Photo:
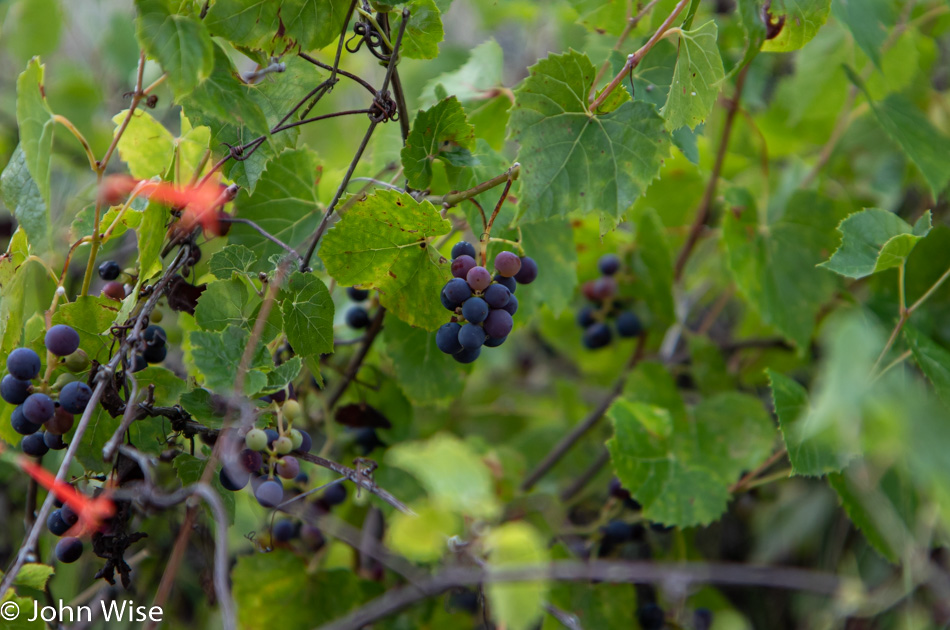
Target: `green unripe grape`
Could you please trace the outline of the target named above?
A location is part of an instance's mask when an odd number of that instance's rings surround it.
[[[161,322],[163,318],[163,315],[161,311],[156,309],[151,314],[149,318],[150,323],[156,324]]]
[[[295,429],[291,429],[289,433],[292,443],[294,451],[295,450],[299,449],[303,442],[303,435],[299,430]]]
[[[59,391],[68,384],[75,381],[82,380],[74,374],[70,373],[61,373],[51,387],[52,391]]]
[[[90,363],[89,358],[83,350],[79,349],[66,357],[64,361],[64,366],[71,372],[77,373],[85,371],[89,367]]]
[[[293,449],[293,444],[292,439],[286,436],[282,436],[274,442],[274,448],[278,454],[286,454],[290,453]]]
[[[291,399],[284,401],[282,407],[283,417],[292,422],[298,419],[302,416],[302,408],[298,401]]]
[[[263,451],[267,446],[268,439],[266,434],[263,430],[256,428],[249,430],[245,437],[245,442],[248,449],[255,451]]]

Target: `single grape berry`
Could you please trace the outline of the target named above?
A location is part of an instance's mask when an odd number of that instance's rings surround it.
[[[469,286],[475,291],[484,291],[491,283],[492,277],[488,270],[480,266],[475,266],[466,274],[466,280]]]
[[[7,370],[11,376],[20,380],[29,381],[37,377],[39,373],[41,366],[40,358],[34,350],[27,348],[17,348],[8,355],[7,362]]]
[[[72,526],[76,524],[79,519],[79,515],[67,504],[63,504],[65,505],[60,506],[61,517],[67,525]]]
[[[62,435],[47,431],[42,434],[45,445],[51,450],[62,450],[68,446],[64,441]],[[39,435],[38,433],[33,435]]]
[[[520,271],[522,264],[521,259],[513,253],[508,251],[503,251],[496,255],[494,262],[494,267],[497,273],[505,277],[514,277]]]
[[[44,440],[44,433],[37,432],[23,437],[21,441],[21,449],[24,454],[34,457],[41,457],[47,453],[49,449]]]
[[[230,473],[223,467],[218,475],[222,486],[227,490],[234,492],[241,490],[246,486],[250,478],[250,474],[245,471],[235,467]]]
[[[304,523],[301,527],[300,534],[301,540],[307,545],[310,550],[315,551],[319,550],[325,544],[325,540],[320,531],[317,527]]]
[[[278,431],[274,429],[265,429],[265,433],[267,436],[267,444],[268,448],[273,448],[275,441],[279,439],[280,435]]]
[[[636,314],[631,311],[623,311],[617,317],[615,323],[619,336],[627,338],[639,336],[643,330],[643,326]]]
[[[108,281],[116,280],[121,272],[121,266],[115,261],[106,261],[101,264],[98,269],[98,273],[101,279]]]
[[[293,539],[297,533],[296,527],[293,521],[286,519],[276,522],[273,529],[273,537],[276,542],[286,543]]]
[[[603,276],[592,282],[587,292],[591,301],[602,302],[610,299],[616,294],[617,288],[617,282],[613,277],[607,276]]]
[[[507,336],[502,337],[490,337],[486,339],[484,346],[493,348],[500,346],[507,340]]]
[[[663,610],[657,605],[653,603],[648,603],[639,608],[637,615],[642,630],[661,630],[665,625],[665,615]]]
[[[163,362],[167,355],[167,346],[163,345],[161,346],[147,346],[142,355],[146,362],[150,364]]]
[[[31,382],[27,380],[20,380],[7,373],[0,381],[0,397],[6,402],[10,404],[17,405],[23,403],[30,394]]]
[[[513,278],[507,278],[496,273],[493,278],[494,282],[503,286],[508,289],[511,294],[515,293],[517,286],[517,281]]]
[[[74,537],[63,537],[57,544],[55,548],[55,555],[60,562],[67,563],[71,563],[76,561],[81,557],[84,548],[81,539]]]
[[[480,356],[481,346],[477,347],[471,348],[464,348],[453,355],[453,359],[460,363],[465,364],[472,363]]]
[[[477,265],[476,261],[473,256],[463,255],[453,260],[451,264],[451,270],[453,277],[464,279],[466,278],[469,271]]]
[[[513,321],[512,317],[507,311],[500,309],[492,309],[484,323],[484,330],[489,337],[496,338],[501,338],[506,337],[511,332],[513,325]]]
[[[605,323],[595,323],[587,328],[584,332],[582,340],[584,346],[590,349],[596,349],[604,347],[610,343],[612,336],[610,329]]]
[[[596,309],[588,305],[581,308],[578,312],[576,320],[579,326],[585,329],[594,324],[596,320],[594,316]]]
[[[537,278],[538,272],[538,268],[536,263],[531,257],[521,257],[521,269],[514,276],[515,280],[520,284],[530,284]]]
[[[104,285],[101,292],[104,296],[112,299],[122,301],[126,296],[126,292],[123,283],[116,281],[110,281]]]
[[[349,299],[355,302],[363,302],[368,298],[370,291],[353,286],[346,288],[346,292]]]
[[[619,271],[621,264],[619,257],[613,254],[605,254],[598,260],[598,269],[603,275],[612,276]]]
[[[58,324],[51,327],[47,332],[44,340],[46,348],[56,356],[64,357],[70,355],[78,349],[80,341],[79,334],[70,326],[62,324]]]
[[[261,506],[271,508],[276,506],[282,502],[283,498],[283,486],[277,481],[269,480],[260,484],[255,492],[255,496]]]
[[[347,499],[347,491],[345,486],[341,483],[336,483],[327,487],[324,491],[321,498],[326,505],[330,507],[341,504]]]
[[[300,404],[297,400],[291,399],[284,402],[281,406],[283,417],[292,422],[302,417],[302,408]]]
[[[247,473],[255,473],[259,471],[263,464],[262,453],[248,449],[244,449],[240,452],[238,460],[241,466]]]
[[[620,520],[615,520],[610,522],[605,526],[601,528],[602,536],[602,544],[611,546],[634,540],[636,532],[635,526]]]
[[[54,416],[55,409],[55,405],[53,400],[45,394],[41,393],[32,393],[26,400],[22,406],[24,416],[30,422],[36,425],[41,425]]]
[[[274,448],[278,454],[284,455],[290,453],[293,449],[293,444],[291,438],[287,436],[283,436],[274,442]]]
[[[146,368],[148,364],[144,356],[141,354],[134,354],[131,362],[130,371],[133,373],[138,372]]]
[[[354,442],[360,449],[364,455],[371,453],[375,448],[385,446],[385,444],[380,439],[374,428],[370,427],[365,427],[356,430]]]
[[[486,338],[486,334],[483,328],[475,324],[468,323],[462,326],[459,332],[458,340],[463,349],[471,349],[480,348],[484,343]]]
[[[712,627],[713,613],[707,608],[698,608],[694,611],[693,618],[693,630],[708,630]]]
[[[301,452],[310,452],[312,445],[312,438],[308,432],[303,430],[299,430],[302,437],[302,441],[299,447],[295,449]]]
[[[60,393],[59,398],[60,406],[67,412],[73,414],[80,414],[84,411],[92,395],[92,391],[90,387],[83,382],[75,381],[64,386]]]
[[[143,338],[148,346],[163,347],[166,345],[167,339],[167,335],[164,329],[160,326],[154,324],[147,327],[143,332]]]
[[[471,297],[472,293],[471,289],[466,281],[460,278],[452,278],[445,286],[442,291],[443,299],[443,304],[450,310],[454,310]]]
[[[448,608],[455,609],[463,611],[473,615],[477,613],[479,608],[479,597],[477,592],[472,589],[463,589],[465,590],[456,591],[450,594],[448,601]]]
[[[508,313],[513,316],[517,312],[519,304],[517,298],[513,295],[511,295],[508,302],[503,308]]]
[[[466,241],[460,241],[454,245],[451,251],[451,258],[456,259],[464,255],[474,259],[477,253],[475,247],[470,243]]]
[[[495,283],[489,286],[484,295],[484,299],[491,308],[503,308],[508,302],[511,296],[510,290],[503,285]]]
[[[77,373],[85,371],[89,367],[90,363],[89,359],[85,352],[80,349],[65,357],[64,365],[69,372]]]
[[[458,335],[461,325],[455,322],[451,322],[445,324],[438,329],[436,333],[436,343],[439,350],[446,354],[454,354],[460,351],[462,347],[458,340]]]
[[[286,455],[279,460],[276,466],[276,471],[279,476],[285,479],[295,479],[300,472],[300,466],[299,462],[294,456]]]
[[[266,448],[268,439],[266,433],[262,430],[257,428],[253,428],[245,435],[245,443],[247,447],[253,451],[261,451]]]
[[[350,328],[357,329],[362,329],[367,327],[370,323],[370,317],[366,309],[360,306],[352,306],[347,311],[345,315],[345,322]]]
[[[74,423],[74,416],[59,405],[56,408],[53,418],[46,423],[46,430],[50,433],[62,435],[70,431]]]
[[[489,307],[486,301],[481,298],[473,297],[464,302],[462,306],[462,314],[465,319],[471,323],[476,324],[483,322],[489,314]]]
[[[29,421],[26,417],[22,405],[15,408],[11,415],[11,426],[18,434],[25,435],[30,435],[35,433],[40,429],[40,425]]]
[[[69,530],[70,526],[63,519],[61,515],[61,510],[57,509],[50,513],[47,519],[47,529],[53,534],[58,537],[62,536]]]

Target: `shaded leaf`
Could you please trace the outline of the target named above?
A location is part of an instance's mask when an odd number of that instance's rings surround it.
[[[870,208],[850,215],[837,227],[842,236],[841,245],[828,260],[820,265],[846,277],[859,278],[903,265],[916,244],[928,234],[932,226],[929,210],[912,226],[892,212],[875,208]]]

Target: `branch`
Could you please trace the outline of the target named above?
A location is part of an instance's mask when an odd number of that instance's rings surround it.
[[[293,455],[298,458],[330,470],[350,480],[359,487],[377,496],[396,509],[403,513],[415,516],[415,512],[391,494],[377,485],[370,475],[360,470],[354,469],[313,454],[294,450]]]
[[[520,164],[514,163],[506,172],[501,174],[464,191],[448,193],[440,197],[435,197],[429,198],[430,201],[441,206],[453,206],[457,205],[463,201],[470,199],[486,191],[496,187],[518,179],[520,175]]]
[[[595,409],[591,412],[589,416],[575,426],[545,457],[534,470],[530,472],[520,486],[520,491],[527,492],[567,453],[585,433],[591,429],[602,418],[618,396],[622,393],[624,385],[630,372],[639,362],[643,355],[647,336],[645,334],[640,336],[633,354],[608,394]]]

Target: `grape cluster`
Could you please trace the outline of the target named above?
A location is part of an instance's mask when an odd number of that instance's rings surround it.
[[[56,503],[59,507],[51,512],[47,518],[46,524],[49,531],[54,535],[61,538],[55,546],[55,555],[60,562],[71,563],[79,559],[83,553],[84,545],[78,537],[65,535],[79,522],[79,516],[68,504],[64,504],[57,499]]]
[[[290,428],[284,428],[280,422],[277,429],[266,429],[252,428],[244,436],[244,448],[239,452],[237,465],[222,468],[219,474],[220,483],[227,490],[238,491],[251,484],[256,499],[264,507],[273,508],[284,501],[284,488],[280,479],[295,480],[300,474],[300,464],[297,458],[289,454],[293,451],[309,452],[312,446],[312,437],[305,431],[293,428],[292,423],[303,415],[300,404],[295,399],[286,399],[279,408],[283,419],[289,423]]]
[[[347,295],[355,304],[348,309],[345,314],[345,323],[351,328],[358,330],[366,328],[371,324],[371,317],[366,307],[361,304],[367,300],[369,296],[369,290],[361,289],[357,287],[348,287],[346,290]]]
[[[494,259],[495,276],[484,267],[476,264],[476,251],[473,245],[465,241],[460,241],[453,247],[451,268],[453,277],[441,291],[442,306],[453,312],[452,320],[438,329],[436,336],[436,342],[439,349],[461,363],[471,363],[479,357],[482,347],[497,347],[504,343],[513,326],[513,316],[518,308],[518,301],[514,294],[518,284],[529,284],[536,279],[538,271],[537,263],[529,257],[519,257],[512,252],[502,251]]]
[[[11,425],[17,433],[24,436],[21,442],[21,448],[25,454],[40,458],[50,450],[62,450],[67,446],[62,437],[73,427],[74,415],[84,411],[92,395],[91,388],[71,374],[63,374],[51,388],[45,383],[33,384],[40,377],[41,363],[39,355],[33,349],[22,347],[12,351],[7,358],[7,373],[0,381],[0,397],[6,402],[16,406],[11,415]],[[88,358],[79,348],[80,339],[77,331],[68,325],[58,324],[47,330],[44,341],[47,350],[54,356],[63,357],[62,364],[72,372],[81,372],[89,366]],[[58,400],[54,400],[49,394],[58,392]]]
[[[590,303],[579,310],[576,321],[583,330],[582,344],[589,349],[598,349],[608,346],[614,336],[610,323],[612,321],[618,335],[624,338],[638,337],[643,331],[643,323],[632,310],[624,310],[618,298],[618,283],[615,276],[621,270],[621,259],[613,254],[606,254],[599,259],[598,266],[601,276],[595,280],[586,282],[582,288],[583,293]]]

